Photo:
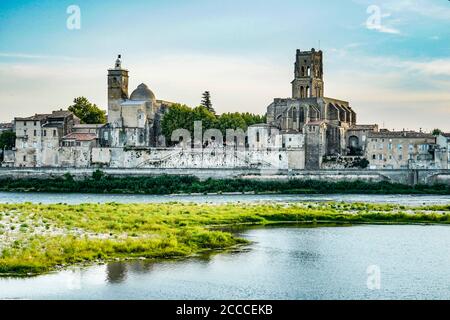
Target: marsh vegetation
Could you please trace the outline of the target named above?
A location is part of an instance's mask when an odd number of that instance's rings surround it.
[[[450,205],[419,207],[356,203],[317,203],[310,202],[291,204],[240,204],[200,205],[189,203],[141,204],[93,204],[71,205],[61,204],[47,205],[26,203],[22,204],[0,204],[0,275],[29,275],[42,273],[73,264],[102,262],[117,259],[143,259],[184,257],[207,251],[218,250],[246,244],[247,241],[236,236],[229,228],[240,226],[262,226],[288,223],[311,226],[329,223],[340,224],[357,224],[361,223],[378,224],[450,224]]]

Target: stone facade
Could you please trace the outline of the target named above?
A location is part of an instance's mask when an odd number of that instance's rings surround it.
[[[441,169],[450,169],[450,133],[442,133],[436,138],[438,147],[437,151],[437,155],[436,157],[439,161],[441,165]]]
[[[366,152],[372,169],[425,169],[434,166],[434,148],[436,139],[433,135],[419,132],[407,131],[395,132],[384,130],[377,132],[373,132],[368,135],[367,148]]]
[[[117,59],[113,68],[108,70],[108,124],[83,124],[70,112],[61,110],[48,114],[39,114],[26,118],[15,118],[14,125],[17,137],[15,152],[5,157],[8,166],[23,167],[86,168],[120,169],[197,170],[231,170],[235,168],[273,172],[298,170],[349,169],[356,170],[364,158],[370,162],[370,169],[449,169],[449,135],[440,135],[438,144],[433,136],[421,133],[380,131],[377,125],[357,125],[357,115],[347,101],[326,97],[324,93],[323,66],[323,52],[313,49],[309,51],[297,50],[292,87],[292,97],[275,99],[267,108],[267,123],[251,125],[245,133],[232,130],[234,134],[224,142],[219,138],[223,135],[217,130],[197,133],[175,132],[174,137],[184,137],[174,148],[166,148],[162,134],[161,123],[172,103],[164,100],[157,100],[155,94],[144,84],[140,84],[130,95],[128,88],[129,72],[122,67],[121,56]]]

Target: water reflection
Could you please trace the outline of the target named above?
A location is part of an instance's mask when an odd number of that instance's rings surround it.
[[[110,283],[115,284],[120,283],[125,281],[127,277],[127,264],[120,262],[114,262],[107,264],[107,281]]]
[[[212,299],[220,300],[249,299],[396,299],[450,299],[450,279],[447,272],[450,261],[450,226],[359,226],[346,228],[270,228],[252,229],[242,234],[253,243],[245,250],[238,250],[216,255],[208,255],[175,261],[140,261],[114,262],[107,265],[77,268],[75,272],[68,270],[28,279],[0,279],[0,298],[37,299]],[[367,268],[373,265],[379,266],[382,274],[381,290],[369,290],[367,286]]]

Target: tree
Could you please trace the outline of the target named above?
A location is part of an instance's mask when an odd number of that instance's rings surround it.
[[[106,112],[102,110],[96,105],[91,103],[87,98],[83,97],[79,97],[74,99],[74,104],[69,107],[68,110],[73,113],[80,119],[82,123],[89,124],[103,124],[107,122],[106,116]]]
[[[438,136],[443,133],[442,130],[441,130],[437,128],[432,131],[432,135],[437,136]]]
[[[245,131],[248,127],[246,122],[240,113],[227,113],[220,115],[218,118],[218,128],[222,133],[225,137],[226,135],[226,131],[227,129],[231,129],[235,130],[237,129],[241,129]]]
[[[13,131],[5,131],[0,134],[0,150],[7,149],[5,150],[9,150],[15,147],[15,143],[16,135]]]
[[[210,93],[209,91],[205,91],[202,96],[201,106],[205,107],[207,110],[214,114],[216,114],[216,113],[212,105]]]

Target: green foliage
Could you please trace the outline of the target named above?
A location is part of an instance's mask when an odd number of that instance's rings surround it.
[[[432,131],[432,135],[437,136],[438,136],[443,133],[443,131],[437,128]]]
[[[168,142],[170,142],[172,133],[178,129],[187,129],[193,136],[194,130],[194,121],[202,121],[203,134],[206,130],[213,129],[217,129],[221,131],[224,138],[226,137],[226,129],[241,129],[246,131],[249,126],[260,123],[266,123],[266,117],[249,113],[226,113],[221,115],[217,115],[203,106],[199,106],[193,109],[185,105],[175,104],[169,108],[169,112],[164,117],[162,121],[162,132]]]
[[[167,258],[188,256],[206,250],[224,249],[247,242],[224,230],[243,225],[265,225],[287,223],[315,226],[321,223],[349,224],[368,223],[403,224],[407,223],[450,224],[450,206],[408,207],[390,204],[377,204],[326,202],[289,204],[240,204],[200,205],[191,203],[143,204],[92,204],[70,205],[63,204],[41,205],[28,203],[20,204],[0,204],[0,212],[18,215],[23,219],[42,221],[66,231],[66,235],[33,235],[28,232],[24,232],[20,241],[16,240],[4,247],[0,257],[0,275],[33,274],[47,272],[58,266],[65,266],[78,263],[125,258]],[[68,233],[72,227],[85,232],[82,236]],[[88,234],[103,235],[100,237],[89,237]],[[28,227],[27,223],[22,225],[23,228]]]
[[[8,130],[9,131],[5,131],[0,134],[0,150],[7,149],[5,150],[10,150],[15,147],[15,142],[16,136],[15,132]]]
[[[205,108],[210,112],[214,114],[216,113],[213,107],[211,100],[210,92],[209,91],[205,91],[202,96],[202,100],[200,106],[201,106]]]
[[[107,120],[106,116],[106,112],[102,110],[96,105],[89,102],[87,98],[83,97],[79,97],[74,99],[74,104],[69,107],[68,110],[76,115],[80,119],[82,123],[89,124],[105,124]]]
[[[92,178],[97,181],[101,180],[105,175],[106,174],[102,171],[98,169],[92,173]]]
[[[238,179],[215,179],[201,180],[193,176],[183,176],[167,175],[144,177],[127,177],[121,178],[108,176],[101,173],[94,173],[91,179],[74,179],[67,176],[63,178],[41,179],[2,179],[0,185],[0,191],[19,191],[70,193],[78,192],[91,193],[153,194],[189,194],[249,192],[260,193],[309,194],[446,194],[450,194],[450,185],[423,185],[411,186],[386,182],[375,183],[360,181],[347,181],[335,182],[293,179],[288,181],[273,181]]]

